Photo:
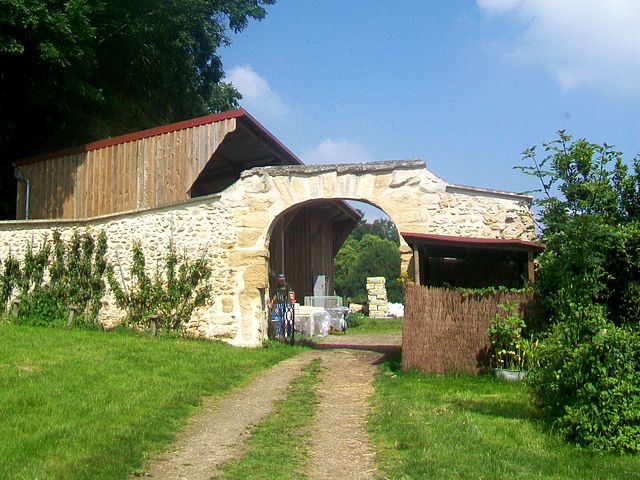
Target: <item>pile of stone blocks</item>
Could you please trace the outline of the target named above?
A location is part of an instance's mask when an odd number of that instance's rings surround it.
[[[369,316],[373,318],[383,318],[388,316],[386,282],[385,277],[367,277],[366,284],[368,294],[369,312]]]

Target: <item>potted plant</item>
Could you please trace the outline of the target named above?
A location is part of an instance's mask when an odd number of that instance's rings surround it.
[[[518,302],[509,302],[498,305],[499,311],[494,316],[487,331],[489,337],[492,365],[496,376],[509,380],[520,380],[526,376],[526,371],[537,347],[537,340],[532,339],[528,340],[522,337],[522,331],[526,326],[524,320],[518,315]]]

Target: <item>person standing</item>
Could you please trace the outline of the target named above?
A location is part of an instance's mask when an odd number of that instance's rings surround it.
[[[276,290],[269,303],[271,330],[276,337],[284,339],[289,339],[293,345],[294,333],[294,302],[292,298],[293,292],[287,282],[284,273],[279,273],[277,279]]]

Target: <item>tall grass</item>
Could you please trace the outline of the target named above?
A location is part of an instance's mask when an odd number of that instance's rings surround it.
[[[565,443],[547,430],[531,404],[524,385],[520,383],[508,383],[489,376],[456,376],[426,375],[411,371],[407,373],[391,370],[386,366],[380,371],[375,384],[376,392],[371,400],[373,410],[368,422],[378,451],[377,460],[384,477],[392,479],[528,479],[533,478],[556,479],[640,479],[640,457],[594,454]]]
[[[109,479],[126,478],[149,454],[167,445],[205,395],[219,395],[247,381],[259,371],[295,354],[299,349],[284,346],[265,349],[239,349],[220,343],[169,338],[152,339],[129,333],[108,333],[77,330],[69,331],[46,328],[23,327],[1,324],[0,332],[0,479]]]

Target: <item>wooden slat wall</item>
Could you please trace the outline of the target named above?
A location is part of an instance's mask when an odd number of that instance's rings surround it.
[[[333,292],[334,259],[333,250],[333,224],[324,216],[314,209],[302,208],[295,214],[295,219],[288,224],[284,234],[284,260],[282,256],[282,237],[280,233],[281,224],[277,224],[272,235],[270,245],[270,273],[271,289],[275,287],[275,276],[279,273],[285,273],[288,283],[296,293],[296,297],[302,302],[303,297],[313,295],[313,281],[314,275],[326,275],[329,295]]]
[[[231,118],[217,122],[170,132],[85,152],[46,160],[20,166],[21,171],[30,181],[30,218],[61,219],[79,219],[123,211],[149,208],[187,199],[189,189],[225,136],[236,128],[236,118]],[[17,219],[24,219],[25,187],[20,181],[17,199]]]

